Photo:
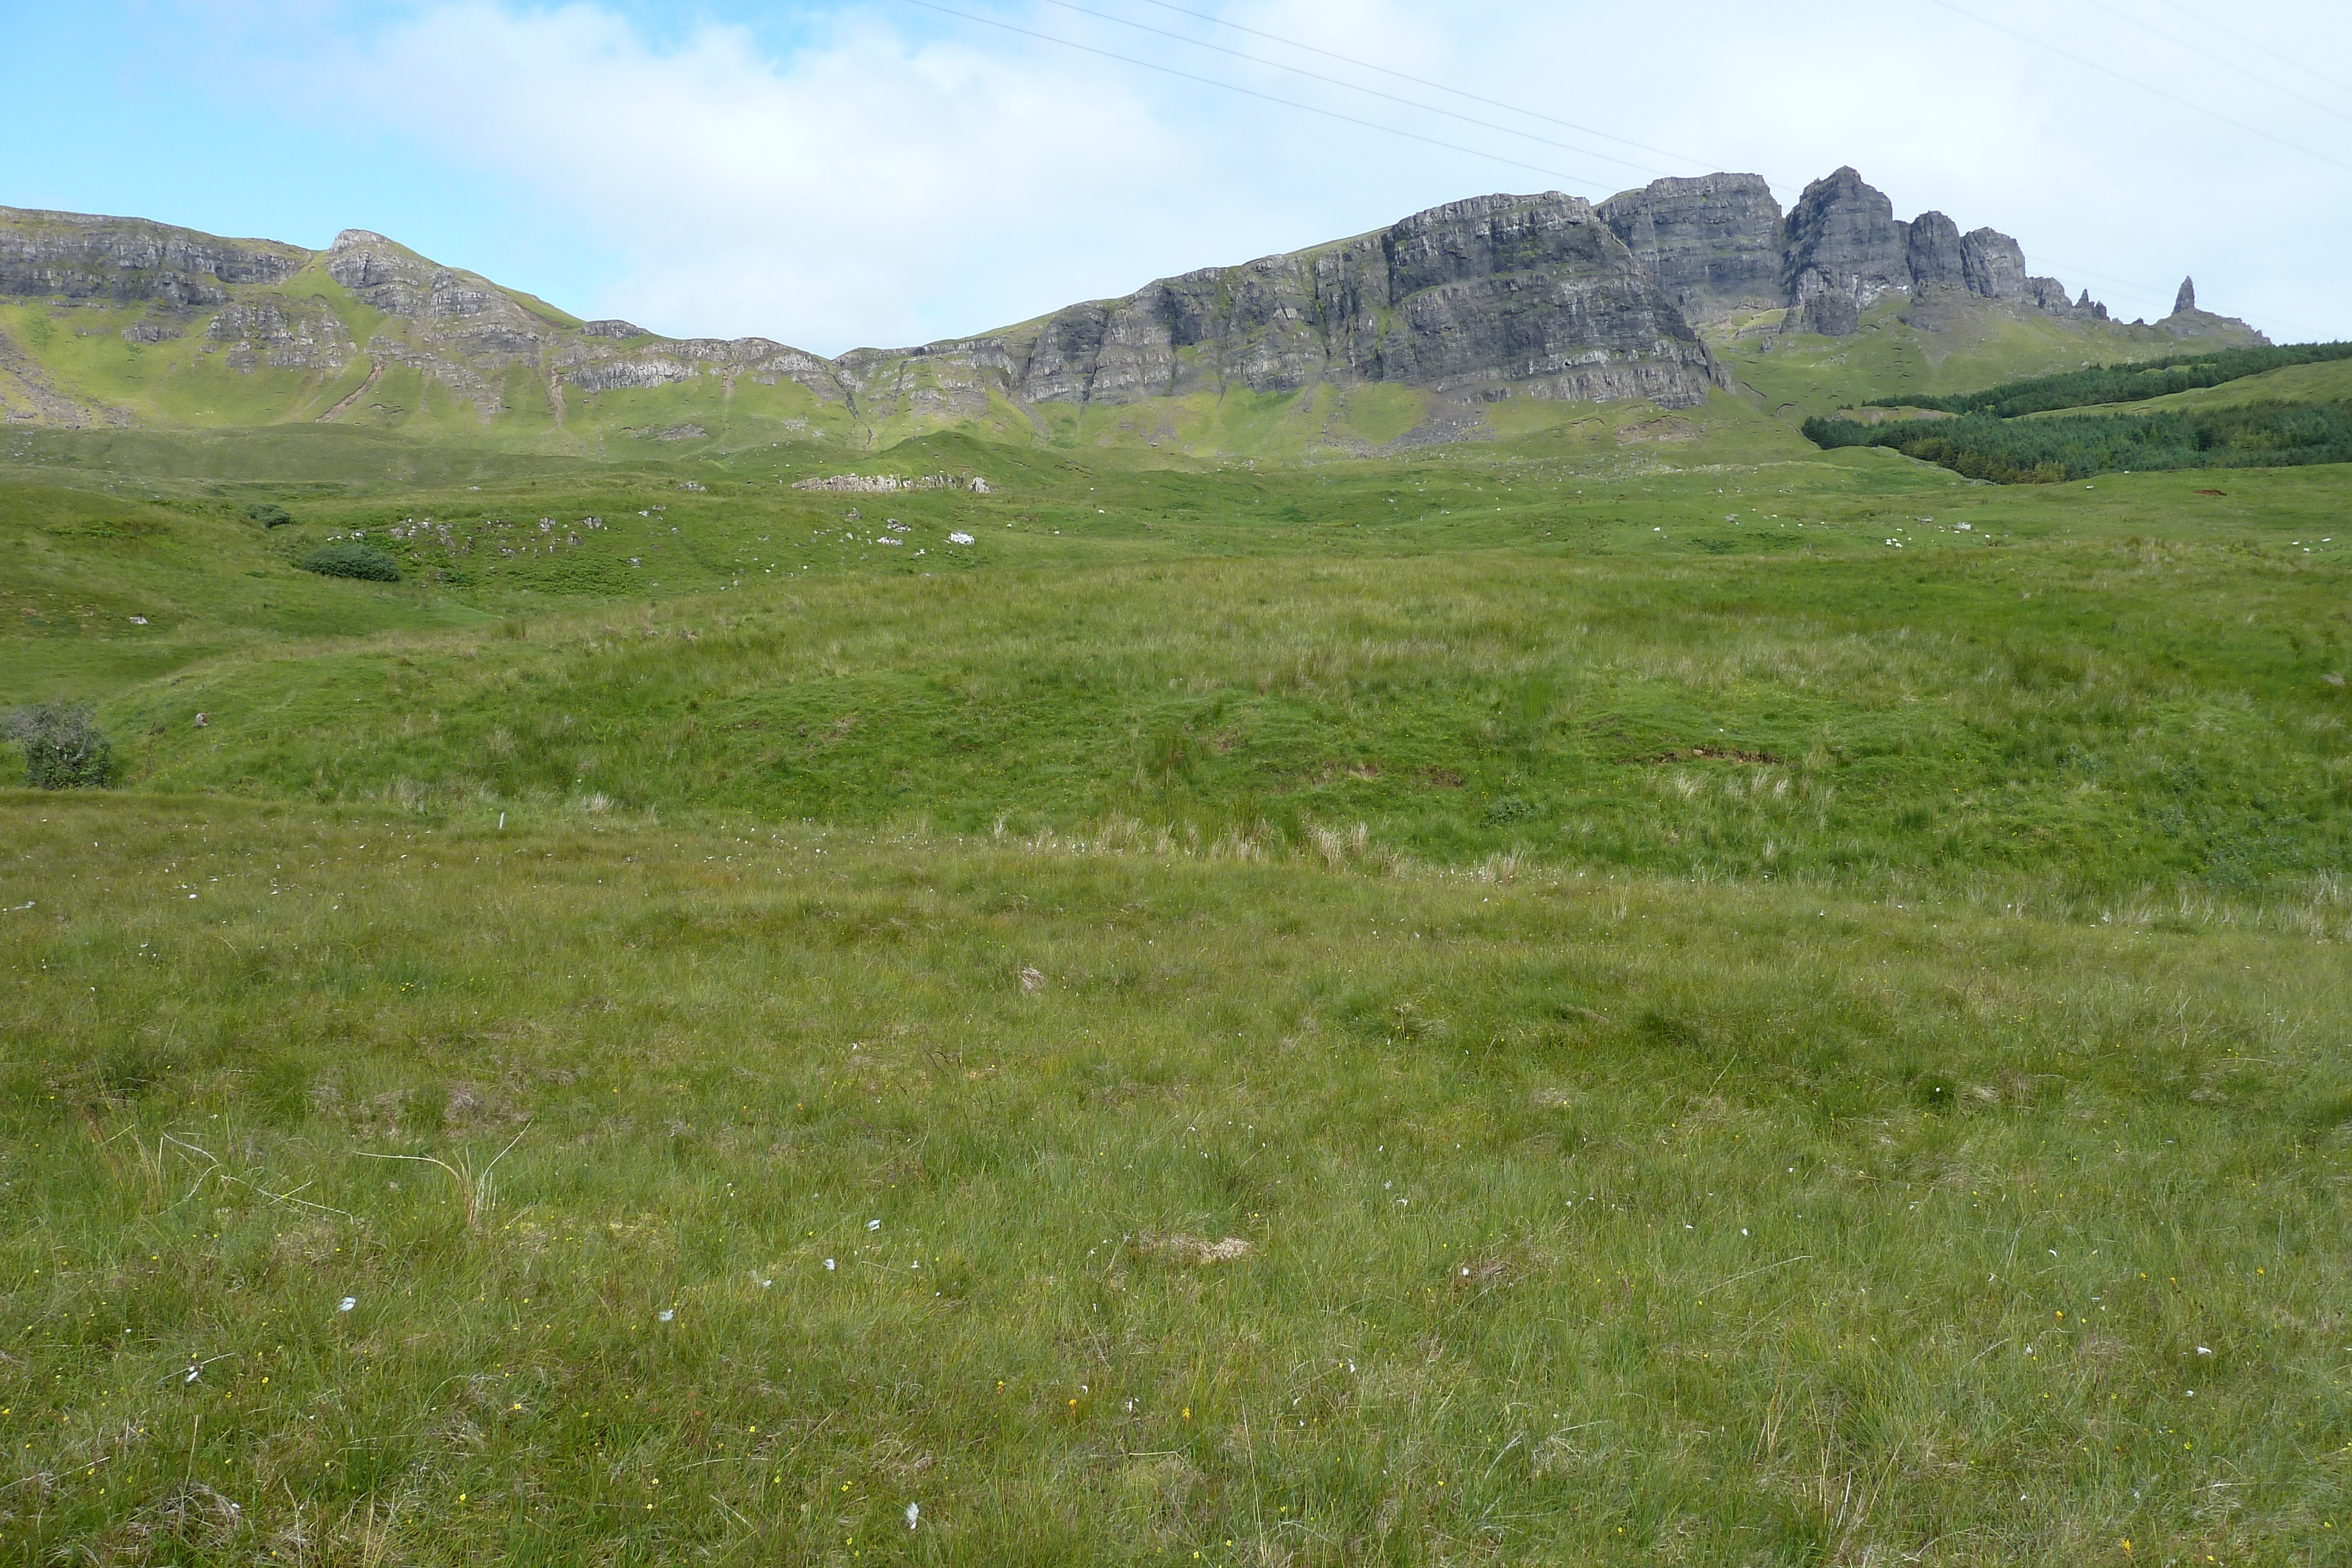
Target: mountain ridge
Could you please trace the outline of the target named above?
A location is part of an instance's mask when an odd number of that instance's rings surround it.
[[[1850,166],[1813,183],[1787,213],[1752,173],[1663,181],[1596,204],[1556,192],[1469,197],[1343,240],[1160,278],[1124,297],[1080,302],[1003,329],[901,349],[857,349],[829,358],[765,338],[668,338],[614,319],[589,320],[357,227],[318,252],[267,239],[230,239],[141,219],[0,208],[0,411],[8,425],[343,423],[551,446],[585,438],[813,440],[870,449],[928,429],[965,428],[1014,439],[1233,444],[1210,418],[1320,420],[1308,435],[1336,449],[1381,450],[1491,434],[1495,404],[1644,403],[1661,410],[1693,409],[1735,386],[1734,341],[1850,338],[1890,299],[1908,329],[1933,333],[1969,310],[2099,335],[2105,308],[2026,272],[2016,241],[1929,212],[1906,224]],[[2263,341],[2243,324],[2196,310],[2190,295],[2155,337]]]

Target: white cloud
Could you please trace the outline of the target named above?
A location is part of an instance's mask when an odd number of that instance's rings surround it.
[[[857,24],[783,62],[764,59],[742,30],[707,26],[671,49],[657,49],[613,13],[584,5],[530,15],[471,4],[435,9],[381,36],[349,78],[383,117],[395,117],[448,155],[489,166],[579,216],[625,259],[626,270],[604,304],[647,325],[678,334],[767,335],[824,350],[925,336],[986,326],[990,305],[1028,294],[1047,308],[1092,257],[1056,252],[1074,207],[1107,225],[1186,160],[1181,139],[1158,124],[1118,82],[1071,71],[1054,76],[952,42],[913,46],[882,26]]]
[[[1138,0],[1079,0],[1086,5],[1519,128],[1566,148],[1466,125],[1045,5],[952,0],[1038,31],[1503,155],[1556,174],[1444,151],[992,29],[901,8],[847,11],[791,50],[769,56],[751,31],[714,25],[658,43],[608,5],[525,11],[498,0],[471,0],[397,16],[329,75],[370,116],[566,214],[622,263],[597,308],[672,333],[770,336],[824,351],[972,332],[1173,272],[1360,232],[1431,204],[1491,190],[1559,186],[1595,197],[1665,172],[1727,167],[1764,172],[1790,201],[1807,180],[1849,162],[1892,195],[1901,216],[1931,207],[2019,235],[2035,264],[2134,314],[2161,314],[2181,273],[2194,271],[2203,302],[2294,335],[2352,332],[2338,258],[2352,243],[2352,182],[2338,171],[1939,8],[1873,16],[1762,13],[1740,0],[1691,0],[1673,12],[1528,0],[1236,0],[1220,13],[1245,24],[1695,158],[1692,165],[1201,24]],[[2276,82],[2292,68],[2250,51],[2241,32],[2206,30],[2207,57],[2086,10],[1969,0],[1969,7],[2112,69],[2320,151],[2344,146],[2344,120],[2219,66],[2231,59]],[[2289,6],[2288,48],[2352,57],[2352,12],[2312,1]],[[2187,37],[2199,22],[2168,3],[2167,27]],[[2300,89],[2326,103],[2331,89],[2305,76]]]

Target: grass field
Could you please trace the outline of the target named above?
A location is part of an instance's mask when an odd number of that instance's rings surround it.
[[[2333,1564],[2352,1519],[2347,1317],[2352,761],[2346,475],[2320,467],[1995,488],[1876,450],[1818,453],[1730,395],[1702,411],[1601,410],[1397,459],[1289,465],[929,438],[857,463],[796,446],[583,460],[457,452],[361,431],[13,434],[0,451],[0,702],[86,697],[116,741],[117,789],[2,793],[0,1563],[353,1564],[783,1563]],[[811,493],[793,481],[847,472],[986,476],[989,492]],[[397,585],[316,578],[293,562],[354,535],[403,563]]]
[[[1520,876],[1227,860],[725,825],[449,829],[376,814],[182,799],[66,800],[11,797],[9,1057],[5,1420],[16,1470],[0,1513],[15,1560],[225,1562],[1446,1562],[2334,1563],[2346,1511],[2344,1368],[2347,902],[2339,892],[2264,910],[2170,898],[2073,922],[1967,883],[1872,899],[1561,871]]]

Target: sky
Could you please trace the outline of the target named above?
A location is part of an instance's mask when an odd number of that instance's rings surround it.
[[[2018,236],[2033,271],[2089,290],[2123,318],[2163,316],[2185,274],[2206,308],[2247,319],[2280,341],[2352,337],[2352,9],[2338,0],[1927,0],[1862,10],[1696,0],[1666,8],[1569,0],[593,0],[551,5],[494,0],[1,0],[0,97],[10,130],[0,204],[139,215],[210,232],[325,247],[343,227],[364,227],[585,317],[621,317],[671,336],[762,336],[825,354],[975,333],[1199,267],[1232,264],[1376,228],[1422,208],[1488,192],[1558,190],[1596,200],[1665,174],[1756,172],[1790,204],[1810,181],[1850,162],[1909,217],[1927,208]]]

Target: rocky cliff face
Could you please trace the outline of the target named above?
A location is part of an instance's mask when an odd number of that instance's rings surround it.
[[[1294,392],[1319,383],[1396,382],[1465,402],[1516,395],[1576,400],[1648,398],[1672,407],[1699,402],[1723,373],[1669,298],[1586,202],[1556,193],[1532,197],[1491,196],[1430,210],[1376,233],[1316,249],[1160,279],[1121,299],[1088,302],[1003,332],[903,350],[855,350],[837,363],[851,398],[868,407],[900,401],[976,413],[992,393],[1020,403],[1118,404],[1203,392]]]
[[[1758,175],[1724,173],[1695,179],[1662,179],[1641,191],[1622,193],[1600,205],[1601,216],[1685,317],[1696,324],[1715,321],[1741,311],[1769,309],[1782,304],[1783,215],[1767,183]]]
[[[1895,221],[1891,203],[1849,166],[1809,186],[1786,219],[1782,286],[1784,299],[1799,329],[1842,337],[1856,329],[1861,313],[1892,289],[1908,289],[1912,282],[1909,225]]]
[[[1857,329],[1864,313],[1891,295],[1919,305],[1910,323],[1935,331],[1968,300],[2000,302],[2016,310],[2087,320],[2106,320],[2106,309],[2087,297],[2070,302],[2058,280],[2028,277],[2021,247],[2014,239],[1986,226],[1963,234],[1949,216],[1931,210],[1908,222],[1895,219],[1890,200],[1849,166],[1811,184],[1785,216],[1765,183],[1755,175],[1717,174],[1696,180],[1669,179],[1609,199],[1599,211],[1689,320],[1706,325],[1746,313],[1783,308],[1782,332],[1845,336]]]
[[[228,240],[146,221],[0,208],[0,294],[131,302],[152,300],[175,310],[226,303],[233,287],[282,282],[308,262],[310,252],[268,241]]]
[[[658,390],[711,374],[725,385],[795,383],[854,419],[980,417],[1001,404],[1116,405],[1197,392],[1292,393],[1323,383],[1394,382],[1466,404],[1513,395],[1574,400],[1646,398],[1675,408],[1698,402],[1726,377],[1671,299],[1586,202],[1557,193],[1480,198],[1423,212],[1377,233],[1303,252],[1161,279],[1122,299],[1087,302],[1002,332],[898,350],[862,350],[831,361],[767,340],[662,340],[618,319],[580,323],[364,230],[346,230],[325,253],[204,236],[136,221],[0,210],[0,293],[151,304],[154,317],[129,330],[173,336],[194,329],[236,370],[271,367],[338,373],[360,361],[408,367],[490,420],[504,413],[520,369],[538,382],[559,419],[572,393]],[[268,291],[313,269],[388,324],[360,343],[326,303]]]
[[[1987,227],[1966,233],[1940,212],[1896,221],[1889,201],[1848,167],[1813,183],[1784,215],[1762,178],[1748,173],[1664,180],[1595,206],[1561,193],[1485,196],[1422,212],[1379,231],[1309,249],[1160,279],[1122,298],[1085,302],[1002,331],[901,350],[861,350],[830,360],[767,340],[666,340],[620,319],[581,322],[471,273],[438,265],[373,232],[349,229],[322,253],[264,241],[227,240],[142,221],[0,208],[0,296],[49,299],[48,319],[94,310],[135,350],[206,356],[235,371],[289,371],[304,378],[307,417],[339,419],[394,366],[413,372],[439,408],[453,396],[486,423],[515,412],[557,425],[603,393],[795,389],[793,423],[839,430],[986,419],[1003,428],[1027,411],[1122,407],[1157,399],[1383,383],[1412,388],[1463,412],[1430,414],[1433,438],[1479,422],[1475,407],[1508,397],[1694,405],[1729,379],[1691,325],[1783,308],[1780,331],[1847,335],[1882,298],[1904,297],[1907,323],[1934,331],[1970,300],[2063,318],[2105,320],[2105,308],[2026,272],[2018,243]],[[130,420],[132,411],[75,399],[44,370],[37,346],[0,337],[0,402],[19,421]],[[2242,325],[2199,311],[2187,287],[2167,329],[2182,336],[2254,338]]]
[[[1985,226],[1962,235],[1947,214],[1930,211],[1907,223],[1894,219],[1891,202],[1849,166],[1809,185],[1786,220],[1782,287],[1788,313],[1781,330],[1844,337],[1858,329],[1862,314],[1889,294],[1907,297],[1926,308],[1911,317],[1913,324],[1936,330],[1942,313],[1935,308],[1971,298],[2055,316],[2105,319],[2105,308],[2087,299],[2071,305],[2056,279],[2028,277],[2021,248],[2013,238]]]

